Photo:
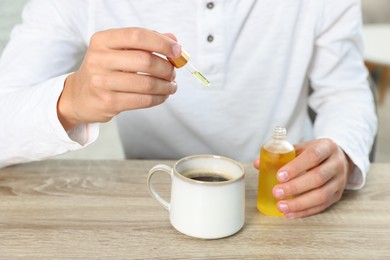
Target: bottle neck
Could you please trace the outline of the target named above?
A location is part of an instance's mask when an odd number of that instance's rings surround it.
[[[286,128],[279,126],[277,126],[273,128],[273,133],[272,137],[275,139],[280,139],[278,140],[286,139],[287,133]]]

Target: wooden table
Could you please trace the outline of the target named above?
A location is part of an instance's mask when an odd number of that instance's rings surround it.
[[[365,59],[367,67],[371,73],[372,72],[377,69],[381,70],[381,73],[378,84],[379,86],[379,94],[378,98],[379,104],[383,104],[386,94],[388,88],[390,83],[390,24],[368,24],[363,26],[363,34],[365,46]]]
[[[263,216],[256,210],[257,174],[250,164],[246,165],[246,224],[240,232],[230,237],[217,240],[200,240],[183,235],[171,227],[167,212],[150,197],[146,187],[146,177],[148,170],[158,161],[94,161],[51,160],[16,166],[0,170],[0,259],[61,259],[65,258],[88,259],[271,259],[390,259],[390,164],[376,164],[372,165],[366,188],[357,192],[347,192],[339,203],[321,214],[301,219],[290,220]],[[161,173],[160,185],[155,188],[164,194],[169,194],[169,178]]]

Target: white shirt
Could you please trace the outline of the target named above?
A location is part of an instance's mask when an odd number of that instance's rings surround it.
[[[368,155],[377,129],[377,121],[373,97],[369,89],[362,51],[360,6],[358,0],[296,0],[292,1],[272,0],[215,0],[213,9],[207,8],[207,0],[169,1],[147,0],[140,1],[123,0],[31,0],[23,11],[23,23],[15,28],[0,61],[0,168],[12,164],[42,159],[84,147],[95,140],[98,133],[98,124],[82,126],[66,134],[57,117],[56,105],[68,73],[75,71],[82,60],[93,33],[110,28],[127,27],[142,27],[165,33],[174,33],[182,45],[191,54],[191,62],[208,77],[212,84],[209,88],[202,87],[186,70],[177,70],[178,92],[161,105],[153,108],[125,112],[116,117],[126,156],[132,158],[176,159],[187,155],[209,153],[223,155],[245,162],[254,160],[259,154],[260,147],[270,135],[273,127],[279,125],[287,127],[289,142],[296,143],[316,137],[327,137],[333,139],[350,157],[358,167],[348,184],[348,189],[362,188],[369,165]],[[308,103],[318,114],[314,126],[310,122],[307,111]],[[315,92],[308,98],[309,83]],[[207,41],[209,34],[215,39]]]

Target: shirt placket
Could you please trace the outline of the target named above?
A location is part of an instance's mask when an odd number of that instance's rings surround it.
[[[199,55],[198,57],[199,61],[198,62],[203,72],[204,70],[205,76],[210,80],[213,90],[222,89],[224,85],[225,73],[225,39],[226,41],[224,14],[223,15],[224,7],[224,1],[220,0],[209,1],[200,1],[201,6],[199,6],[198,19],[198,51]]]

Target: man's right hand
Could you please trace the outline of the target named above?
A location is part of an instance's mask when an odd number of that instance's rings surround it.
[[[181,48],[173,35],[169,34],[164,35],[150,30],[138,28],[125,28],[123,29],[113,29],[96,33],[92,36],[88,50],[80,69],[67,77],[62,94],[58,102],[57,109],[58,117],[65,130],[82,123],[107,122],[113,117],[123,111],[151,107],[161,104],[172,94],[176,92],[177,86],[175,82],[175,71],[170,62],[152,53],[155,52],[171,58],[178,58],[181,54]]]

